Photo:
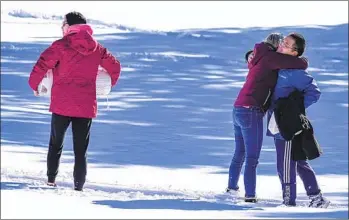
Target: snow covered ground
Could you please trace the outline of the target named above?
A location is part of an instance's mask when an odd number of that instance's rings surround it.
[[[41,51],[60,36],[60,20],[30,18],[2,13],[1,22],[1,218],[215,218],[348,218],[348,24],[329,26],[266,28],[221,28],[164,32],[144,31],[95,21],[93,25],[97,39],[119,58],[123,67],[120,81],[107,100],[99,99],[99,117],[94,121],[88,156],[89,163],[86,189],[83,193],[72,191],[73,153],[71,131],[67,134],[56,189],[45,187],[46,157],[50,123],[49,103],[47,98],[34,98],[27,83],[29,74]],[[328,209],[315,209],[306,207],[308,201],[302,183],[298,181],[298,207],[286,208],[281,206],[281,188],[276,174],[275,151],[272,140],[265,136],[258,173],[257,192],[262,201],[256,204],[249,204],[223,194],[227,181],[227,173],[234,148],[234,141],[231,117],[232,105],[247,73],[244,57],[245,52],[274,30],[286,34],[292,31],[300,31],[308,41],[306,55],[310,61],[309,72],[314,75],[323,93],[320,101],[309,109],[309,114],[324,153],[322,157],[311,162],[318,176],[319,183],[325,195],[332,203]]]
[[[320,175],[319,180],[323,190],[333,203],[328,209],[315,209],[306,207],[307,202],[302,185],[298,183],[300,191],[299,207],[287,208],[280,206],[280,185],[276,176],[260,175],[258,179],[258,188],[259,196],[264,199],[257,204],[247,204],[240,200],[222,194],[226,181],[226,175],[218,172],[226,172],[224,168],[201,166],[190,168],[166,168],[143,165],[90,164],[88,182],[86,189],[83,193],[73,191],[71,180],[73,163],[64,161],[60,169],[59,188],[53,189],[44,186],[46,149],[22,145],[2,143],[1,210],[1,218],[124,218],[147,218],[152,219],[159,218],[209,218],[213,219],[222,218],[282,218],[286,217],[309,218],[322,218],[326,217],[343,218],[347,215],[347,206],[348,202],[346,195],[348,188],[346,176],[338,175]],[[68,161],[72,159],[71,152],[67,151],[62,159]],[[333,182],[337,182],[334,188]],[[59,207],[59,211],[53,212]],[[20,161],[18,164],[13,161]]]

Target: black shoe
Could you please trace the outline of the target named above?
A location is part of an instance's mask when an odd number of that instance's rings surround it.
[[[55,178],[57,177],[53,176],[48,176],[48,181],[46,182],[51,183],[55,183]]]
[[[78,181],[74,181],[74,190],[79,191],[83,191],[83,188],[84,182]]]
[[[46,184],[49,186],[53,187],[57,187],[57,184],[53,182],[47,182]]]
[[[255,197],[245,197],[244,201],[250,203],[257,203],[257,198]]]
[[[83,191],[83,189],[78,187],[74,187],[74,190],[77,191]]]

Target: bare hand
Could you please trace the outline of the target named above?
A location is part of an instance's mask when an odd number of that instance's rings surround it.
[[[38,91],[33,91],[34,95],[35,96],[39,96],[39,95]]]

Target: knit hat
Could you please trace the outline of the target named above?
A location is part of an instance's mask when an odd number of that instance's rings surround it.
[[[267,38],[263,41],[269,44],[270,44],[276,51],[283,39],[283,35],[280,33],[272,33],[267,36]]]

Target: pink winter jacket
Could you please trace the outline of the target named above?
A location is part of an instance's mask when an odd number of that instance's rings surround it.
[[[53,82],[51,94],[50,112],[65,116],[88,118],[95,118],[97,114],[96,83],[96,78],[99,65],[103,67],[111,76],[112,87],[116,84],[120,74],[120,62],[105,48],[95,40],[92,36],[93,31],[89,25],[74,25],[69,28],[68,32],[63,38],[56,41],[41,54],[30,75],[29,80],[30,87],[36,92],[40,83],[49,69],[53,69]]]

